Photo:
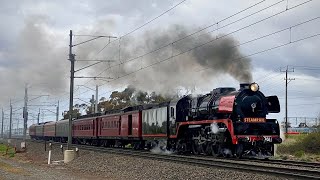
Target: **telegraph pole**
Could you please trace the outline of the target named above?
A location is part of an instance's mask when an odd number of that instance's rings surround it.
[[[75,56],[76,55],[72,54],[72,47],[73,47],[72,43],[72,39],[73,35],[72,34],[72,30],[70,30],[70,35],[69,33],[70,38],[69,49],[69,59],[71,63],[70,78],[70,97],[69,108],[69,123],[68,140],[67,149],[69,150],[71,149],[72,139],[72,123],[73,105],[73,98],[74,80],[74,70]]]
[[[3,138],[4,122],[4,112],[2,107],[2,120],[1,133],[1,138]]]
[[[284,80],[285,80],[285,132],[287,135],[288,131],[288,100],[287,96],[288,92],[287,91],[289,82],[292,80],[296,80],[293,78],[288,78],[288,72],[294,72],[294,68],[292,68],[289,70],[288,66],[285,67],[287,68],[283,71],[280,69],[281,72],[285,72],[286,74],[286,76]]]
[[[56,111],[56,121],[60,120],[59,119],[59,100],[58,103]]]
[[[39,110],[37,118],[37,124],[41,123],[40,122],[40,107]]]
[[[12,109],[11,98],[10,100],[10,114],[9,127],[9,139],[11,139],[12,131]]]
[[[98,113],[98,85],[96,85],[96,93],[95,106],[95,113]]]
[[[28,101],[28,84],[26,84],[25,89],[24,105],[23,114],[24,120],[23,133],[23,137],[25,141],[26,138],[27,125],[28,117],[28,107],[27,109],[28,103],[27,105]]]
[[[95,112],[95,102],[94,95],[92,95],[92,97],[90,101],[91,103],[91,113],[94,114]]]

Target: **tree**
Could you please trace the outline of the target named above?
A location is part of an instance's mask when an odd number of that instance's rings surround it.
[[[81,114],[79,111],[79,109],[73,109],[72,118],[72,119],[75,118],[79,117]],[[64,119],[69,119],[69,111],[65,111],[63,114]]]
[[[162,103],[170,100],[171,99],[173,98],[167,97],[165,97],[159,94],[157,94],[154,92],[153,91],[150,95],[150,103]]]
[[[173,98],[171,97],[166,97],[161,95],[154,92],[150,94],[147,93],[149,92],[137,91],[133,86],[129,86],[122,91],[123,92],[117,91],[113,91],[110,96],[108,100],[104,97],[100,99],[100,101],[98,105],[98,109],[101,111],[111,110],[116,109],[121,109],[130,106],[146,104],[155,103],[160,103],[168,101]]]
[[[135,96],[134,99],[136,100],[137,104],[145,104],[149,103],[149,99],[150,100],[147,92],[138,91]]]

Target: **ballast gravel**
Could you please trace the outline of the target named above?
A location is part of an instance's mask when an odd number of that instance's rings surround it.
[[[147,180],[170,179],[176,180],[201,179],[253,179],[257,180],[284,179],[279,177],[262,174],[244,172],[225,169],[200,167],[195,165],[170,162],[130,156],[103,153],[83,150],[80,149],[78,158],[67,164],[56,165],[55,168],[59,167],[70,173],[70,178],[71,180],[71,175],[84,174],[91,179],[106,179],[119,180],[128,179]],[[44,151],[44,144],[29,142],[28,145],[28,151],[25,155],[30,159],[43,164],[47,162],[47,151]],[[52,157],[54,161],[62,160],[63,154],[58,145],[53,145],[52,150]]]

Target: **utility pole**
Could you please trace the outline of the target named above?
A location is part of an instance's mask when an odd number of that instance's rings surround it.
[[[41,123],[40,122],[40,107],[39,110],[37,118],[37,124]]]
[[[76,55],[72,54],[72,47],[73,47],[72,43],[72,39],[73,35],[72,34],[72,30],[70,30],[70,35],[69,33],[70,38],[69,49],[69,59],[71,63],[71,67],[70,74],[71,72],[70,79],[70,90],[69,113],[69,126],[68,137],[67,150],[69,150],[71,149],[72,139],[72,123],[73,105],[73,98],[74,80],[74,72],[75,56]]]
[[[56,111],[56,121],[60,120],[59,119],[59,101],[58,99],[58,103]]]
[[[9,127],[9,139],[11,139],[12,131],[12,109],[11,98],[10,100],[10,114]]]
[[[94,114],[95,112],[95,102],[94,95],[92,95],[92,98],[90,102],[91,102],[91,113]]]
[[[25,89],[24,105],[23,114],[24,121],[23,125],[24,123],[23,130],[23,137],[25,141],[26,138],[27,125],[28,117],[28,107],[27,109],[28,103],[27,105],[28,101],[28,84],[26,84]]]
[[[96,93],[95,106],[95,111],[93,112],[98,113],[98,100],[99,102],[98,97],[98,85],[96,85]]]
[[[1,133],[1,138],[3,138],[4,122],[4,112],[2,107],[2,120]]]
[[[19,127],[19,118],[17,118],[17,128],[16,128],[18,131]]]
[[[282,70],[280,69],[281,72],[285,72],[286,74],[286,76],[284,80],[285,80],[285,132],[287,135],[288,131],[288,100],[287,96],[288,92],[287,91],[289,82],[292,80],[296,80],[293,78],[288,78],[288,72],[294,72],[294,68],[291,68],[290,71],[287,65],[285,70]]]
[[[79,71],[97,64],[105,61],[106,62],[112,62],[109,60],[77,60],[80,61],[98,61],[98,62],[81,68],[76,71],[75,70],[75,54],[72,54],[72,47],[73,47],[92,41],[96,39],[106,37],[104,38],[109,38],[109,42],[110,42],[110,38],[117,38],[113,36],[97,36],[87,35],[83,35],[81,36],[86,36],[93,37],[90,39],[76,44],[72,44],[72,36],[73,38],[72,30],[70,30],[70,34],[69,35],[70,39],[69,44],[69,60],[71,64],[70,77],[70,91],[69,114],[69,128],[68,137],[67,150],[70,150],[72,143],[72,124],[73,104],[73,98],[74,82],[74,78],[98,78],[96,77],[75,77],[74,74]],[[80,36],[78,35],[73,35],[76,36]]]

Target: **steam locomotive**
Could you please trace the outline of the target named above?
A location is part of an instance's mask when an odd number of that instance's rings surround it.
[[[279,124],[276,119],[269,119],[265,117],[269,113],[280,113],[280,107],[277,96],[270,96],[266,97],[263,93],[259,91],[259,86],[255,82],[250,84],[240,84],[240,89],[230,88],[217,88],[207,94],[196,96],[188,95],[176,100],[159,104],[133,106],[118,110],[107,111],[103,113],[80,117],[72,121],[72,137],[73,143],[78,143],[109,147],[116,146],[124,147],[129,145],[136,149],[152,148],[156,146],[180,153],[202,154],[216,156],[234,156],[238,157],[247,156],[272,156],[274,153],[274,145],[282,142],[280,135]],[[41,124],[35,124],[30,127],[29,132],[31,138],[67,142],[68,120],[62,120],[57,122],[49,122]]]

